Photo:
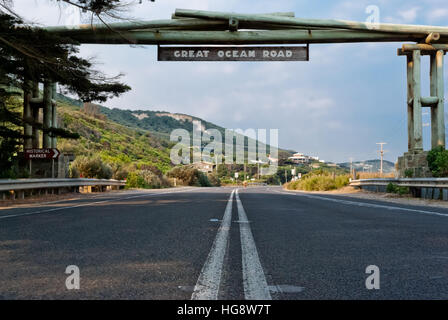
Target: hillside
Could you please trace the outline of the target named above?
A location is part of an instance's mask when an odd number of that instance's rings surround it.
[[[196,120],[201,121],[202,126],[208,129],[218,129],[223,135],[225,130],[225,129],[212,123],[211,123],[199,118],[183,114],[175,114],[162,111],[145,111],[139,110],[135,111],[115,108],[111,109],[103,106],[99,106],[99,111],[113,121],[131,128],[147,130],[152,132],[158,136],[169,140],[171,132],[175,129],[184,129],[192,133],[193,125],[193,121]]]
[[[136,129],[141,129],[150,131],[155,136],[169,141],[171,132],[176,129],[184,129],[192,133],[193,129],[193,121],[197,120],[201,122],[202,129],[216,129],[221,133],[223,140],[225,137],[225,128],[199,118],[185,114],[173,113],[162,111],[134,110],[136,111],[114,108],[112,109],[98,105],[99,111],[109,119],[125,126]],[[294,153],[293,151],[279,149],[279,154],[283,154],[284,157],[288,157]],[[246,139],[245,147],[245,151],[247,151],[248,143]],[[266,151],[269,152],[270,146],[266,144]],[[204,146],[209,142],[205,141],[202,141],[202,145]]]
[[[192,133],[194,119],[201,122],[203,129],[217,129],[225,138],[225,128],[216,125],[199,118],[183,114],[174,114],[162,111],[136,111],[117,109],[111,109],[95,104],[89,104],[82,106],[80,102],[62,95],[58,95],[58,112],[61,124],[67,129],[80,135],[80,139],[76,140],[59,139],[58,148],[65,153],[72,153],[76,156],[84,155],[89,156],[99,155],[108,164],[131,165],[137,168],[146,167],[155,167],[165,174],[172,166],[170,159],[170,149],[175,143],[169,141],[170,133],[175,129],[184,129]],[[278,150],[282,157],[287,157],[293,152]],[[203,141],[203,146],[208,142]],[[245,148],[247,152],[247,141]],[[266,150],[269,152],[269,145]]]
[[[381,161],[378,159],[373,159],[375,160],[370,160],[353,162],[353,167],[358,171],[362,171],[364,170],[370,172],[379,172],[381,164]],[[385,173],[389,173],[394,172],[395,168],[395,164],[391,161],[383,160],[383,172]],[[350,162],[346,162],[344,163],[339,163],[338,165],[342,167],[349,168],[350,168]]]
[[[58,142],[58,147],[62,152],[88,156],[99,155],[105,161],[112,164],[131,164],[137,166],[155,167],[164,173],[171,168],[171,162],[169,156],[170,143],[164,139],[160,139],[147,130],[130,128],[110,120],[105,117],[100,117],[87,114],[81,108],[60,101],[58,108],[59,117],[65,128],[80,135],[80,139],[74,140],[60,139]]]

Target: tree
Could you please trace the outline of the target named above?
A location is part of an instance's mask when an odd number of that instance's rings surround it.
[[[429,152],[427,156],[428,165],[431,172],[434,177],[448,177],[448,150],[444,150],[446,149],[442,146],[440,146],[435,148],[430,151]]]
[[[110,78],[94,70],[91,62],[77,56],[79,44],[71,39],[52,34],[44,30],[30,27],[24,24],[22,20],[10,14],[0,13],[0,86],[2,90],[0,94],[0,167],[2,173],[9,172],[8,176],[14,176],[12,167],[13,159],[17,154],[25,137],[20,128],[26,124],[35,126],[53,136],[75,138],[79,135],[61,129],[49,128],[43,128],[42,124],[35,123],[33,119],[23,118],[11,102],[12,97],[18,93],[26,93],[32,91],[32,83],[56,82],[60,84],[63,92],[73,94],[83,101],[98,101],[103,102],[112,97],[128,91],[130,87],[118,81],[119,76]]]
[[[221,178],[228,176],[228,170],[226,165],[224,164],[219,164],[217,170],[218,177]]]
[[[92,15],[90,19],[92,22],[94,17],[106,24],[105,19],[109,18],[116,19],[123,19],[123,15],[131,5],[135,4],[134,0],[63,0],[52,0],[56,3],[70,5],[80,9],[83,13]],[[0,10],[7,14],[9,14],[21,19],[21,18],[13,9],[14,0],[0,0]],[[139,0],[139,3],[142,3],[142,0]],[[150,0],[148,1],[154,2],[154,0]]]

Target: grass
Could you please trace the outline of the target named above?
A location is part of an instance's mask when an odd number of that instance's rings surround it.
[[[292,190],[318,191],[327,191],[339,189],[344,187],[349,184],[349,175],[342,175],[334,176],[325,174],[319,175],[308,174],[303,177],[299,180],[292,182],[287,185],[287,189]]]
[[[357,177],[359,177],[359,179],[367,179],[386,178],[394,178],[395,176],[394,172],[388,173],[383,173],[383,175],[382,175],[378,172],[373,173],[365,172],[357,172]]]

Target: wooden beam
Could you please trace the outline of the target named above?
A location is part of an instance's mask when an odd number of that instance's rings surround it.
[[[73,26],[60,26],[46,27],[45,30],[53,33],[57,33],[67,35],[82,33],[101,32],[110,32],[111,30],[118,31],[125,31],[147,29],[173,28],[192,29],[211,27],[218,25],[219,26],[225,25],[228,28],[228,22],[199,19],[184,19],[170,20],[139,21],[120,23],[112,23],[107,25],[103,24],[85,24]]]
[[[448,51],[448,44],[403,44],[402,47],[402,51],[412,51],[416,50],[427,51],[433,51],[435,52],[439,50],[443,50]]]
[[[318,43],[345,43],[368,42],[392,42],[415,41],[416,37],[413,35],[380,33],[344,30],[275,30],[273,31],[240,31],[236,32],[218,31],[162,31],[158,32],[148,31],[142,31],[122,32],[118,34],[110,33],[104,33],[96,34],[90,33],[73,35],[72,38],[82,43],[115,44],[151,44],[155,45],[160,44],[206,44],[210,45],[215,44],[232,44],[236,45],[253,44],[295,44]]]
[[[228,20],[231,16],[242,22],[258,22],[274,24],[279,24],[295,26],[305,26],[310,28],[317,27],[344,29],[378,32],[386,32],[406,34],[412,33],[415,34],[419,34],[425,37],[431,33],[439,33],[442,35],[448,36],[448,27],[416,25],[388,24],[384,23],[373,26],[370,24],[362,22],[343,20],[323,19],[309,19],[264,15],[242,14],[237,13],[219,12],[195,10],[183,9],[176,9],[175,14],[180,17],[185,17],[206,19],[219,20]]]
[[[436,96],[431,96],[427,97],[421,97],[420,99],[422,107],[432,107],[437,106],[437,105],[439,102],[439,98]]]
[[[290,17],[295,17],[295,13],[293,12],[275,12],[271,13],[264,13],[263,15],[281,16]],[[190,18],[180,17],[173,13],[171,17],[173,19],[192,19]]]
[[[425,42],[426,44],[430,44],[432,43],[440,40],[440,33],[431,33],[426,37]]]

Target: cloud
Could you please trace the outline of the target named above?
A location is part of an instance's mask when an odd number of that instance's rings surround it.
[[[438,8],[428,11],[427,15],[427,19],[430,23],[437,22],[441,20],[446,20],[448,17],[448,8]]]
[[[415,21],[419,12],[422,9],[419,7],[412,7],[398,12],[399,17],[401,18],[403,22],[410,23]]]

